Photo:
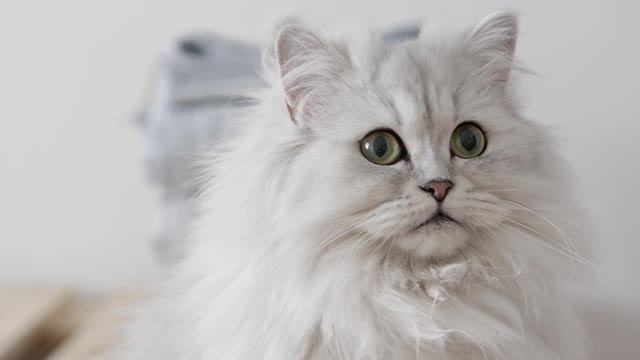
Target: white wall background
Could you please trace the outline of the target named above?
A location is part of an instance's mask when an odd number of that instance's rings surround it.
[[[322,1],[300,0],[189,0],[173,1],[127,0],[92,1],[80,0],[0,0],[0,282],[59,283],[89,292],[105,291],[148,278],[154,268],[148,243],[150,211],[156,199],[147,184],[141,167],[141,139],[130,119],[138,107],[157,55],[173,36],[185,31],[208,29],[249,40],[264,38],[264,16],[282,8],[292,9],[310,22],[320,24],[368,23],[379,28],[428,17],[458,24],[470,23],[496,9],[507,7],[521,11],[521,35],[518,56],[541,77],[527,80],[529,116],[556,127],[582,183],[584,198],[598,231],[597,261],[602,265],[599,295],[612,311],[597,314],[590,321],[603,321],[600,330],[611,335],[594,343],[599,359],[619,342],[640,338],[640,287],[636,280],[640,272],[640,239],[637,220],[640,197],[640,106],[636,105],[640,91],[640,48],[639,1],[528,1],[328,0]],[[611,359],[632,358],[625,355],[609,353]]]

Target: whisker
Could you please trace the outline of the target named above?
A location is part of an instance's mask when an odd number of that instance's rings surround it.
[[[556,242],[553,243],[561,247],[561,250],[531,235],[514,228],[506,224],[494,221],[490,221],[486,218],[478,214],[473,214],[474,218],[484,224],[477,224],[487,232],[491,232],[494,236],[498,236],[491,228],[496,228],[505,232],[530,245],[534,245],[535,244],[551,250],[564,256],[570,259],[581,263],[587,266],[593,266],[593,264],[587,260],[576,254],[569,249],[562,246]],[[527,237],[532,243],[527,242],[523,236]]]
[[[591,266],[589,262],[580,258],[574,256],[570,253],[564,251],[530,235],[516,229],[510,226],[503,224],[497,223],[493,225],[507,233],[512,235],[526,243],[525,239],[521,238],[518,234],[524,235],[529,239],[542,246],[568,258],[579,262],[584,265]]]
[[[314,249],[311,251],[310,256],[314,256],[323,250],[331,244],[351,231],[358,227],[358,223],[354,222],[355,223],[350,223],[343,225],[339,228],[333,232],[322,242]]]
[[[572,244],[565,242],[565,246],[558,242],[554,239],[520,222],[512,220],[513,219],[508,219],[507,221],[512,224],[522,227],[528,231],[530,231],[562,247],[576,256],[582,258],[575,250],[575,247],[569,245],[571,245]],[[583,258],[583,260],[587,261],[587,260]]]
[[[400,199],[400,197],[393,197],[395,198],[388,199],[379,203],[373,204],[371,205],[355,211],[355,212],[345,215],[339,216],[328,220],[331,222],[342,220],[346,218],[356,217],[376,208],[380,207],[385,204]]]
[[[373,235],[369,234],[367,236],[360,238],[357,239],[356,243],[360,243],[356,246],[354,246],[352,250],[348,253],[346,257],[344,257],[341,263],[340,268],[341,269],[347,261],[348,260],[353,256],[364,246],[373,238]]]
[[[500,198],[501,200],[520,206],[524,210],[528,211],[536,215],[542,219],[547,223],[554,228],[554,229],[563,239],[569,248],[570,247],[573,251],[573,252],[586,262],[589,266],[595,267],[595,264],[583,257],[577,254],[577,251],[575,245],[571,240],[567,234],[557,225],[555,223],[539,212],[519,202],[512,200],[508,199]]]

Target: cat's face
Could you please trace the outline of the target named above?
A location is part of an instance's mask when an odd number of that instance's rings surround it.
[[[483,20],[474,30],[465,33],[445,35],[423,34],[420,39],[384,49],[366,69],[354,65],[352,57],[346,50],[324,42],[308,31],[294,26],[285,29],[279,39],[278,52],[288,104],[304,145],[300,153],[291,163],[286,194],[291,214],[326,225],[332,237],[350,232],[367,242],[387,243],[422,257],[440,257],[452,254],[480,235],[508,221],[514,199],[521,200],[529,194],[541,160],[535,149],[539,146],[540,131],[519,117],[509,93],[508,82],[516,34],[516,21],[511,15],[503,14]]]

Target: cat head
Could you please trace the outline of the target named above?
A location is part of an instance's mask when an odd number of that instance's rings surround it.
[[[328,41],[300,24],[288,23],[279,32],[275,48],[283,99],[280,104],[288,109],[290,125],[296,145],[295,155],[287,163],[285,186],[279,190],[281,217],[332,229],[325,242],[346,234],[358,234],[358,238],[372,244],[392,244],[393,248],[422,257],[444,257],[454,254],[482,234],[514,228],[516,210],[551,196],[554,182],[545,157],[548,146],[544,132],[520,116],[512,89],[513,59],[517,36],[517,18],[512,13],[495,13],[466,31],[446,33],[424,28],[418,39],[392,45],[377,43],[369,47],[368,60],[362,62],[349,44]]]

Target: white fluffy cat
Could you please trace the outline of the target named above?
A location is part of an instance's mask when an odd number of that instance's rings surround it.
[[[326,40],[294,22],[281,26],[275,48],[276,78],[256,109],[243,120],[243,134],[213,153],[208,190],[202,195],[200,220],[194,225],[191,254],[151,302],[142,307],[118,358],[135,360],[300,359],[318,360],[339,359],[423,359],[430,360],[517,359],[522,360],[585,359],[566,286],[582,261],[559,226],[573,214],[565,171],[547,132],[521,116],[513,93],[511,75],[518,25],[513,13],[496,13],[464,32],[447,32],[423,29],[421,38],[390,46],[374,39],[369,46]]]

